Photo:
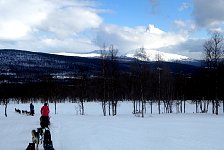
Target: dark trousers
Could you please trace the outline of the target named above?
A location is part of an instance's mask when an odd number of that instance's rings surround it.
[[[50,125],[49,116],[41,116],[40,120],[40,124],[42,128],[48,127],[49,123]]]
[[[34,114],[34,110],[31,110],[30,113],[33,117]]]

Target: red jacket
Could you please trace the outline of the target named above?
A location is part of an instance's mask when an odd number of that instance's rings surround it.
[[[49,112],[49,107],[47,106],[43,106],[41,109],[41,115],[44,116],[48,116],[50,111]]]

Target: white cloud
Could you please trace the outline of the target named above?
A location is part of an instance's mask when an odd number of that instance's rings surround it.
[[[189,3],[183,2],[185,3],[182,3],[180,7],[178,9],[179,11],[183,11],[190,8],[191,6],[191,4]]]
[[[222,0],[217,0],[213,1],[209,0],[193,0],[194,7],[193,8],[193,15],[196,22],[198,26],[207,28],[208,30],[217,28],[217,29],[221,27],[222,28],[223,28],[224,22],[224,1]]]
[[[90,1],[70,0],[35,0],[24,1],[12,0],[0,0],[0,39],[8,40],[7,39],[13,40],[13,39],[17,40],[26,36],[28,36],[34,32],[40,31],[53,33],[58,36],[70,36],[76,33],[82,32],[87,29],[94,28],[98,27],[101,24],[102,20],[97,13],[97,9],[94,8],[94,3]]]
[[[221,26],[217,27],[213,27],[208,30],[213,33],[214,32],[224,33],[224,24]]]
[[[23,23],[19,21],[15,21],[11,20],[13,21],[9,21],[3,24],[0,24],[0,39],[10,39],[8,40],[20,38],[26,36],[29,31],[30,31],[30,27],[25,24],[23,24]]]
[[[80,52],[98,49],[103,46],[104,43],[108,45],[113,43],[117,49],[118,48],[121,53],[138,48],[143,46],[148,49],[161,49],[165,51],[175,52],[187,48],[186,52],[194,47],[187,47],[187,45],[191,45],[189,40],[188,34],[196,29],[196,25],[189,21],[177,20],[173,23],[178,27],[179,31],[177,32],[166,32],[152,25],[145,27],[144,26],[130,27],[103,24],[103,20],[99,14],[105,12],[106,10],[99,9],[96,1],[90,0],[29,0],[25,1],[11,0],[0,0],[0,48],[6,48],[25,49],[33,51],[52,52]],[[223,31],[223,26],[217,26],[220,22],[223,23],[223,10],[217,9],[220,15],[216,16],[214,11],[211,11],[212,21],[210,21],[208,17],[200,13],[204,11],[199,4],[208,0],[199,1],[194,1],[195,5],[194,10],[194,15],[198,25],[203,26],[209,26],[210,30]],[[152,6],[152,10],[156,13],[159,8],[159,0],[149,0]],[[221,1],[217,0],[220,6]],[[205,4],[201,4],[204,6],[209,7]],[[185,41],[188,43],[184,46]],[[186,9],[186,5],[182,6]]]
[[[102,19],[98,16],[97,11],[91,7],[85,6],[87,5],[86,3],[82,4],[74,1],[73,2],[69,1],[63,2],[58,1],[59,3],[55,5],[54,6],[54,11],[51,11],[48,16],[48,19],[44,21],[41,27],[42,30],[46,30],[46,31],[55,33],[56,35],[64,37],[67,36],[72,36],[72,35],[86,30],[87,29],[96,28],[102,23]]]
[[[47,11],[50,9],[47,9],[48,4],[42,0],[36,1],[35,0],[31,1],[27,1],[7,0],[1,0],[0,3],[0,39],[11,40],[20,38],[24,37],[31,32],[33,28],[41,23],[46,17]]]
[[[198,39],[188,38],[187,40],[183,42],[176,45],[174,45],[162,48],[162,49],[160,50],[165,51],[178,54],[190,57],[190,58],[201,59],[203,58],[202,51],[203,49],[203,45],[206,40],[207,39]]]
[[[69,53],[76,52],[88,52],[91,50],[96,50],[100,49],[89,39],[81,38],[67,38],[63,39],[53,38],[40,38],[42,39],[32,38],[34,39],[29,39],[14,41],[4,41],[0,42],[0,48],[15,49],[20,49],[33,51],[44,52],[52,53],[65,52],[71,52]]]
[[[174,23],[178,28],[185,28],[186,27],[186,23],[184,21],[180,20],[175,20]]]
[[[110,44],[114,44],[114,46],[118,48],[121,52],[124,52],[138,48],[143,46],[148,49],[158,49],[169,46],[176,45],[183,42],[187,40],[187,35],[185,34],[177,33],[165,32],[157,28],[153,25],[149,25],[148,27],[140,26],[132,28],[113,25],[105,25],[100,27],[97,33],[96,41],[95,41],[97,45],[102,47],[105,42],[106,45]]]
[[[193,32],[197,30],[197,25],[191,21],[189,20],[186,21],[182,20],[175,20],[174,22],[175,28],[177,28],[182,32],[188,34],[189,32]]]
[[[88,51],[91,49],[99,48],[91,43],[93,43],[90,37],[92,37],[92,31],[90,32],[88,37],[82,36],[83,32],[85,32],[98,27],[102,22],[102,18],[97,14],[102,12],[97,7],[96,2],[91,0],[30,0],[26,1],[10,0],[0,0],[0,48],[6,48],[25,49],[35,51],[49,52],[66,51]]]
[[[41,45],[45,48],[46,48],[55,52],[89,52],[91,50],[96,50],[100,48],[95,45],[94,45],[92,41],[88,39],[81,39],[83,38],[76,39],[72,38],[64,39],[59,39],[53,38],[55,39],[44,39],[40,41]]]

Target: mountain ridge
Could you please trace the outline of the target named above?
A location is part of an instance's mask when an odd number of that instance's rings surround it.
[[[172,62],[177,61],[194,61],[196,60],[189,57],[173,53],[169,53],[156,50],[144,49],[146,53],[147,60],[142,60],[145,61],[157,61],[158,59],[157,57],[159,56],[161,60],[160,61]],[[101,50],[95,50],[93,51],[81,53],[71,53],[67,52],[51,53],[57,55],[70,56],[87,57],[100,57],[101,55]],[[137,50],[139,49],[135,49],[123,54],[118,55],[118,57],[122,57],[135,58],[139,59],[138,58],[134,56]],[[108,51],[107,49],[106,51]]]
[[[24,50],[4,49],[0,49],[0,75],[3,76],[7,75],[10,78],[16,79],[23,78],[23,80],[27,80],[27,78],[31,78],[28,80],[33,80],[33,79],[37,80],[40,76],[47,75],[51,75],[60,74],[73,76],[76,75],[76,76],[82,71],[86,72],[87,76],[96,76],[100,75],[102,64],[102,59],[93,57],[91,58],[72,56],[64,56],[38,52],[33,52]],[[193,65],[177,63],[178,62],[160,62],[165,67],[170,68],[170,71],[175,72],[182,72],[191,73],[199,67]],[[131,67],[135,62],[135,58],[117,58],[117,69],[121,72],[131,73]],[[144,62],[148,67],[152,69],[156,69],[157,62]],[[110,59],[108,63],[110,66]]]

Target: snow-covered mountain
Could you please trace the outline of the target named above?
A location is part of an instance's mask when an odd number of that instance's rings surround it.
[[[151,50],[145,49],[147,59],[143,60],[144,61],[157,61],[159,58],[162,61],[170,62],[177,61],[190,61],[194,60],[186,56],[170,53],[163,52],[155,50]],[[53,54],[67,56],[87,57],[100,57],[101,53],[101,50],[95,50],[95,51],[84,53],[71,53],[65,52],[55,53],[51,53]],[[124,56],[130,58],[135,58],[139,59],[141,58],[135,57],[135,54],[136,50],[134,50],[129,52],[122,56]]]
[[[170,62],[179,61],[191,61],[192,59],[186,56],[170,53],[163,52],[155,50],[144,49],[146,57],[145,59],[142,59],[137,56],[135,56],[136,51],[137,51],[139,50],[134,50],[125,54],[125,56],[131,58],[135,58],[139,59],[143,61],[159,61],[157,60]]]
[[[101,53],[100,50],[95,50],[95,51],[84,53],[73,53],[65,52],[53,53],[51,54],[66,56],[70,56],[85,57],[100,57]]]
[[[84,53],[87,55],[80,55],[83,57],[76,57],[56,55],[45,53],[27,51],[23,50],[5,49],[0,49],[0,75],[4,75],[4,82],[11,83],[35,82],[42,81],[42,75],[46,75],[50,74],[53,75],[68,75],[73,74],[79,72],[80,68],[86,69],[89,75],[98,75],[100,71],[102,63],[101,59],[95,58],[100,55],[101,51],[100,50],[89,53]],[[180,70],[188,73],[198,69],[198,65],[192,64],[192,62],[182,61],[177,62],[179,63],[168,62],[164,62],[164,65],[171,69],[172,72],[180,72]],[[117,62],[118,69],[123,72],[130,72],[130,65],[132,65],[134,61],[133,58],[127,57],[120,57]],[[146,63],[153,68],[155,63]],[[87,58],[87,56],[93,56],[94,53],[98,55],[95,57]],[[178,64],[179,71],[176,69]],[[200,63],[195,62],[198,64]]]

